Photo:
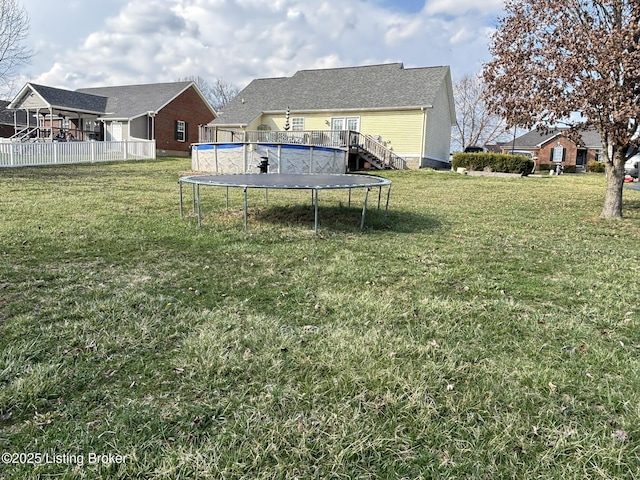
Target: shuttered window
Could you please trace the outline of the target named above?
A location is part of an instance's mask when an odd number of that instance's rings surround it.
[[[564,161],[565,157],[565,148],[560,145],[556,145],[551,151],[551,161],[554,162],[559,163]]]
[[[175,140],[182,142],[188,141],[188,123],[180,120],[176,120],[175,125]]]

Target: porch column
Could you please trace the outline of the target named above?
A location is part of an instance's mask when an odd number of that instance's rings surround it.
[[[40,108],[38,107],[35,112],[36,126],[36,139],[40,139],[41,135],[41,131],[40,112]]]
[[[149,114],[151,121],[151,129],[150,136],[149,140],[154,140],[155,138],[155,120],[156,112],[149,112]]]

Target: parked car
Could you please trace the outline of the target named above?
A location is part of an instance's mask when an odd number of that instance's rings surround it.
[[[625,175],[631,176],[633,178],[637,179],[639,175],[640,153],[637,154],[628,159],[625,163]]]
[[[468,146],[464,149],[464,153],[479,153],[486,152],[486,150],[484,147],[478,146]]]

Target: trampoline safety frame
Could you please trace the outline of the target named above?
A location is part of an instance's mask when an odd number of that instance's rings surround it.
[[[180,217],[184,218],[183,184],[192,184],[192,207],[197,216],[198,227],[202,226],[202,218],[200,192],[200,186],[226,187],[226,207],[229,207],[229,188],[243,188],[243,202],[244,232],[248,231],[248,192],[249,188],[264,189],[267,205],[269,189],[282,189],[311,190],[314,213],[314,233],[318,235],[319,217],[319,190],[348,189],[348,206],[351,207],[352,190],[360,188],[365,190],[360,222],[360,231],[364,229],[365,220],[370,191],[374,188],[378,188],[378,195],[377,208],[381,209],[383,187],[387,186],[385,209],[385,214],[388,213],[391,189],[391,180],[371,175],[341,174],[272,174],[234,174],[212,175],[197,175],[181,177],[178,181],[179,189],[179,201]]]

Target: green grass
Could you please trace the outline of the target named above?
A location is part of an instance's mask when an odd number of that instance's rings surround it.
[[[72,462],[0,465],[1,478],[280,479],[639,478],[640,466],[640,191],[624,191],[625,221],[607,222],[598,219],[604,195],[604,177],[592,175],[506,179],[428,172],[383,172],[393,182],[389,216],[370,208],[364,232],[359,231],[361,192],[355,191],[349,208],[345,192],[320,192],[320,236],[314,237],[310,192],[272,191],[266,205],[263,192],[250,192],[249,233],[243,231],[241,192],[231,191],[228,211],[222,189],[202,188],[203,226],[197,229],[189,190],[185,190],[186,219],[179,218],[177,177],[189,168],[189,160],[171,159],[152,162],[0,170],[0,452],[77,456]],[[89,465],[89,454],[124,455],[124,463]]]

